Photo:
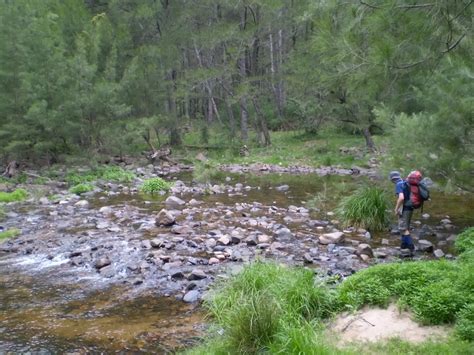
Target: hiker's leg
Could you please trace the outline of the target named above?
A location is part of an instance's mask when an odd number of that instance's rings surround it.
[[[409,249],[413,251],[414,250],[414,246],[413,241],[410,234],[410,227],[411,219],[413,212],[412,210],[403,210],[402,215],[399,220],[399,228],[401,232],[401,249]]]

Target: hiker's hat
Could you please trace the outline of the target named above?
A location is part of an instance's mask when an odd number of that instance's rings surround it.
[[[390,179],[390,180],[395,181],[401,179],[401,175],[400,172],[396,171],[391,171],[389,175]]]

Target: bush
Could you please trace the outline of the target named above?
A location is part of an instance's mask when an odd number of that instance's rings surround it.
[[[140,190],[144,193],[150,194],[154,194],[159,192],[162,191],[167,191],[171,188],[171,184],[161,178],[157,177],[158,178],[152,178],[144,181],[144,183],[140,186]]]
[[[70,192],[75,194],[80,195],[84,193],[89,192],[94,190],[94,186],[90,184],[86,183],[82,183],[72,187],[70,190]]]
[[[6,231],[0,232],[0,241],[14,237],[20,234],[21,234],[21,232],[20,230],[16,228],[13,228]]]
[[[208,184],[212,182],[210,181],[217,176],[219,172],[217,164],[211,161],[207,160],[205,161],[200,161],[195,163],[193,173],[193,178],[196,182]]]
[[[339,303],[344,308],[359,308],[366,304],[384,306],[388,304],[392,298],[398,298],[401,305],[405,305],[413,311],[417,319],[425,324],[438,324],[454,322],[456,313],[465,305],[474,302],[474,296],[470,292],[474,287],[473,264],[442,261],[402,263],[379,265],[360,271],[347,279],[338,287]]]
[[[470,303],[460,310],[457,315],[456,325],[455,330],[457,335],[461,338],[470,341],[474,341],[474,303]]]
[[[0,202],[8,202],[21,201],[26,199],[28,195],[27,191],[23,189],[16,189],[16,190],[10,193],[6,192],[0,192]]]
[[[474,227],[470,227],[456,237],[455,246],[458,253],[463,253],[465,252],[474,250]]]
[[[387,214],[388,203],[384,191],[375,187],[366,187],[356,191],[354,195],[348,197],[342,200],[336,211],[344,224],[356,227],[360,227],[374,231],[382,230],[387,226],[389,221]]]

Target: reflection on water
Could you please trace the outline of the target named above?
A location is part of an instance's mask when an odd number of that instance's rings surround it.
[[[160,353],[169,352],[188,345],[191,338],[201,334],[200,324],[204,321],[202,313],[183,303],[170,298],[156,297],[152,295],[142,295],[137,298],[123,299],[125,289],[117,287],[89,293],[79,285],[57,285],[50,283],[48,279],[15,274],[3,273],[0,277],[0,353],[7,352],[17,353],[30,351],[37,352],[47,351],[52,353],[73,352],[117,351],[124,350]]]

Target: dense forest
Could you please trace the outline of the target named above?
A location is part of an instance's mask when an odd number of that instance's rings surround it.
[[[155,147],[167,143],[178,147],[189,130],[200,132],[203,145],[217,133],[223,145],[252,144],[266,146],[272,143],[271,131],[298,130],[317,135],[325,127],[337,127],[347,133],[364,136],[368,150],[377,150],[372,135],[386,135],[392,161],[401,164],[405,161],[448,179],[464,189],[473,189],[474,158],[474,84],[473,0],[381,0],[351,1],[329,0],[238,0],[0,0],[0,157],[4,164],[14,160],[43,165],[64,161],[64,157],[79,154],[135,154],[146,144]]]

